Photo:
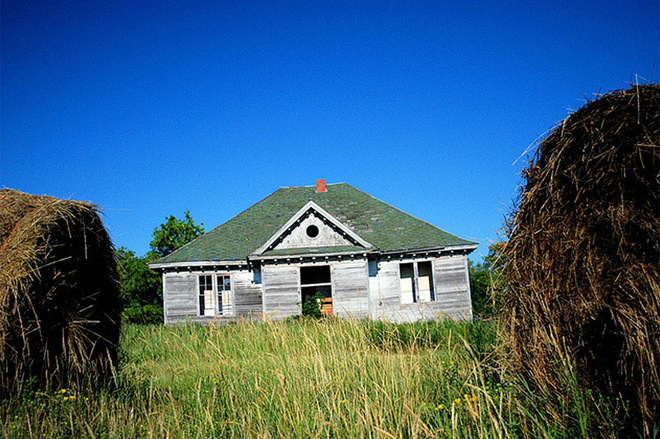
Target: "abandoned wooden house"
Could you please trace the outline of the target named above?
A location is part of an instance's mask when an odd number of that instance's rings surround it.
[[[302,303],[311,298],[321,302],[323,314],[345,317],[379,319],[395,322],[406,322],[447,317],[460,320],[472,318],[467,257],[478,244],[457,237],[397,209],[347,184],[327,184],[319,179],[315,186],[281,188],[241,213],[170,254],[150,264],[150,268],[162,271],[165,324],[187,321],[202,323],[236,321],[243,319],[279,319],[302,314]]]

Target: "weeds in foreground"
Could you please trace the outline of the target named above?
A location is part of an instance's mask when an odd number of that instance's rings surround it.
[[[543,413],[543,399],[520,383],[506,378],[497,362],[497,325],[489,322],[468,323],[434,322],[398,325],[376,322],[360,322],[332,319],[255,323],[204,327],[191,325],[175,327],[125,325],[121,340],[122,358],[115,391],[90,392],[84,389],[65,389],[43,394],[26,385],[18,397],[2,402],[0,433],[4,437],[169,437],[585,437],[582,425],[590,425],[599,414],[592,411],[590,403],[567,408],[564,419],[549,417]],[[617,425],[604,425],[603,435],[616,435]],[[615,403],[598,405],[607,412]],[[582,398],[592,397],[576,391]]]

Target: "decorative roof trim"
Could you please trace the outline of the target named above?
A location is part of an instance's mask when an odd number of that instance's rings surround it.
[[[368,249],[374,248],[374,246],[359,236],[340,221],[311,200],[299,210],[277,231],[260,247],[253,252],[249,257],[252,258],[262,255],[274,243],[284,235],[288,231],[304,216],[311,210],[322,216],[358,244]]]
[[[333,253],[300,254],[282,255],[266,255],[262,256],[258,255],[251,256],[247,259],[251,262],[274,261],[312,260],[328,259],[342,259],[346,257],[360,257],[362,258],[377,254],[379,252],[375,249],[364,249],[360,251],[341,252]]]
[[[211,268],[215,267],[219,268],[224,267],[230,267],[234,268],[243,266],[247,267],[247,261],[243,259],[244,260],[226,260],[204,261],[171,262],[163,263],[154,262],[146,264],[152,269],[181,268],[187,269],[189,267],[202,267]]]
[[[211,270],[216,269],[220,270],[224,267],[239,268],[244,267],[249,268],[252,262],[262,262],[271,261],[292,262],[295,260],[310,260],[341,259],[345,257],[360,257],[362,258],[377,255],[381,257],[413,255],[427,253],[435,253],[444,254],[454,252],[468,254],[477,248],[478,244],[467,244],[463,245],[417,249],[412,249],[388,252],[380,252],[374,248],[366,248],[361,251],[356,251],[332,253],[304,254],[278,255],[252,255],[246,260],[228,260],[206,261],[177,262],[165,263],[149,263],[148,266],[152,269],[184,269],[203,268]]]
[[[420,253],[427,253],[435,252],[439,253],[460,252],[465,252],[465,254],[468,254],[475,250],[479,245],[476,243],[472,243],[468,244],[464,244],[451,246],[437,247],[424,248],[412,249],[405,249],[386,252],[380,252],[380,255],[386,256],[391,255],[413,254]]]

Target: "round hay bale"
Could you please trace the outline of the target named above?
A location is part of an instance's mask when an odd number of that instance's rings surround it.
[[[573,366],[579,385],[600,391],[603,395],[630,400],[628,426],[643,435],[650,435],[659,418],[660,378],[660,85],[644,85],[604,95],[573,113],[540,143],[533,161],[524,172],[525,183],[516,210],[508,220],[508,240],[502,252],[506,290],[504,294],[503,319],[505,331],[511,343],[511,361],[530,383],[560,397],[563,392],[560,375],[566,361]]]
[[[13,190],[0,190],[0,356],[3,371],[0,386],[0,392],[9,396],[22,381],[30,378],[45,386],[59,385],[66,386],[78,383],[99,383],[104,381],[116,361],[121,312],[113,247],[95,207],[87,203],[26,194]]]

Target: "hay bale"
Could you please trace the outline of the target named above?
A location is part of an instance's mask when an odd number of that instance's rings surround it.
[[[103,381],[116,360],[121,313],[114,255],[111,241],[100,219],[95,206],[81,202],[27,194],[12,190],[0,190],[0,357],[3,371],[0,386],[0,393],[9,395],[22,380],[34,377],[42,385],[71,385],[75,383],[90,383]]]
[[[644,85],[608,94],[588,103],[569,117],[540,143],[533,161],[524,172],[525,183],[516,210],[508,221],[508,241],[502,253],[505,270],[504,325],[511,342],[512,363],[533,384],[561,397],[561,361],[566,360],[573,364],[580,386],[599,390],[604,395],[630,400],[629,423],[639,433],[650,436],[652,427],[659,420],[660,375],[660,86]]]

